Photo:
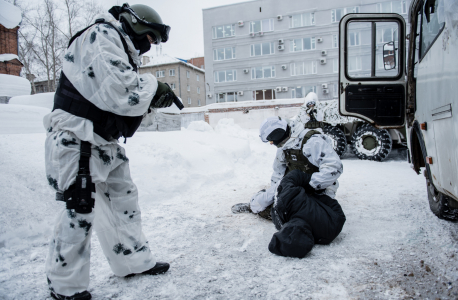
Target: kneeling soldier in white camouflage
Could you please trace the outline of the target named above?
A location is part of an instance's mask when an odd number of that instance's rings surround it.
[[[66,205],[58,215],[46,263],[46,272],[52,297],[56,299],[92,299],[88,290],[92,227],[96,230],[103,251],[113,272],[118,276],[132,276],[140,273],[154,275],[164,273],[169,269],[169,264],[155,261],[142,230],[140,209],[138,205],[138,191],[130,176],[129,161],[117,140],[120,136],[127,138],[134,134],[148,110],[169,106],[174,102],[179,106],[179,101],[167,85],[159,82],[150,74],[137,74],[137,68],[140,64],[140,55],[149,50],[152,43],[157,44],[167,41],[170,28],[162,23],[160,16],[151,8],[145,5],[125,5],[111,8],[108,14],[98,16],[94,24],[78,32],[70,41],[64,59],[63,70],[55,96],[53,111],[44,118],[44,124],[48,131],[45,147],[47,177],[50,185],[57,191],[57,200],[62,200]]]

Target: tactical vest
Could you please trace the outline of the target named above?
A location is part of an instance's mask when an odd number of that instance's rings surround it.
[[[68,79],[62,71],[58,86],[55,94],[53,111],[57,109],[63,110],[73,115],[87,119],[93,122],[94,132],[103,138],[108,141],[112,138],[117,139],[122,136],[126,138],[132,137],[142,122],[143,116],[130,117],[119,115],[106,111],[100,109],[81,95],[78,91]],[[124,50],[128,56],[130,64],[135,72],[138,69],[128,51],[127,43],[122,35],[115,26],[103,19],[97,19],[95,23],[78,32],[70,40],[68,46],[87,29],[96,24],[105,24],[111,27],[118,33],[123,44]]]
[[[293,170],[299,170],[309,174],[313,174],[314,173],[319,172],[319,168],[312,164],[310,162],[307,157],[303,155],[302,149],[305,143],[309,140],[312,135],[317,134],[322,134],[316,130],[309,130],[305,135],[302,140],[300,149],[290,149],[284,150],[285,157],[287,168],[285,175],[289,172]]]

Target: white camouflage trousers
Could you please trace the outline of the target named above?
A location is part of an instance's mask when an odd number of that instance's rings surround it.
[[[89,270],[92,227],[97,231],[97,235],[104,253],[114,274],[118,276],[123,276],[133,273],[140,273],[153,267],[156,263],[141,228],[141,214],[138,204],[138,193],[130,175],[128,160],[122,147],[117,144],[109,144],[101,146],[92,145],[90,163],[90,173],[96,188],[94,209],[88,214],[80,214],[72,210],[67,210],[63,201],[62,211],[58,213],[46,263],[46,272],[50,289],[61,295],[70,296],[88,289],[89,281]],[[47,177],[50,185],[57,191],[65,191],[75,180],[78,170],[80,154],[80,141],[73,133],[65,131],[48,132],[45,147],[45,156]]]

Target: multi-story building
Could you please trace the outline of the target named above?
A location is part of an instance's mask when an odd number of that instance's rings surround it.
[[[204,45],[207,89],[206,94],[207,104],[222,102],[298,98],[304,97],[311,91],[317,93],[319,100],[338,98],[338,23],[345,14],[354,12],[365,13],[398,13],[406,18],[410,0],[393,1],[359,0],[350,0],[345,2],[345,8],[339,1],[324,1],[320,2],[287,0],[259,0],[203,9]],[[369,72],[371,65],[369,52],[371,41],[371,28],[355,23],[350,32],[349,43],[352,53],[350,60],[350,71],[356,74]],[[377,48],[377,69],[383,70],[382,48],[384,43],[391,41],[396,34],[391,23],[378,24],[376,36]]]
[[[168,83],[176,95],[181,98],[185,107],[196,107],[205,105],[205,71],[187,62],[164,54],[162,54],[151,57],[144,55],[142,65],[139,70],[139,74],[147,73],[151,73],[161,82]]]
[[[196,58],[191,58],[186,61],[191,64],[196,66],[201,69],[205,69],[204,57],[194,57]]]

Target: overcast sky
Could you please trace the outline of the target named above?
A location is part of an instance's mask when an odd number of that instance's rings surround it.
[[[144,4],[149,6],[156,10],[160,15],[164,23],[171,26],[169,41],[162,45],[162,52],[171,56],[187,59],[204,55],[203,34],[202,9],[212,7],[249,1],[247,0],[165,0],[161,1],[155,0],[142,0],[138,1],[134,0],[129,1],[125,0],[94,0],[102,5],[107,10],[113,6],[127,2],[131,5],[136,4]]]

